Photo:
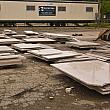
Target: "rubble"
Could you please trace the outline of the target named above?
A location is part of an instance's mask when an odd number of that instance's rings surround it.
[[[66,94],[67,92],[69,95],[74,87],[69,87],[65,89]]]

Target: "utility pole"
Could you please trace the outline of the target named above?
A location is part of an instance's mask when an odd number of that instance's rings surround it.
[[[98,27],[100,25],[101,21],[101,0],[97,0],[98,4],[98,13],[96,17]]]
[[[101,13],[102,15],[101,10],[101,0],[98,0],[99,6],[99,24],[102,22],[101,15],[102,17]]]

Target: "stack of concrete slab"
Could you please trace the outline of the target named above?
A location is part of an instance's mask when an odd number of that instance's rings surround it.
[[[10,38],[8,36],[4,34],[0,34],[0,39]]]
[[[60,60],[62,59],[73,58],[76,56],[82,55],[82,54],[77,52],[71,51],[63,51],[59,54],[47,55],[42,56],[45,58],[45,59],[49,61],[57,60],[61,59]]]
[[[38,38],[38,35],[28,35],[27,34],[26,39],[34,38]]]
[[[17,52],[13,49],[7,46],[0,46],[0,53],[14,53]]]
[[[69,76],[75,80],[91,89],[93,89],[102,94],[109,94],[110,92],[110,63],[100,61],[96,60],[88,60],[90,61],[85,61],[69,62],[64,63],[50,64],[54,67],[60,70],[65,73],[65,74]]]
[[[65,41],[63,42],[69,41],[73,38],[69,35],[63,34],[50,33],[43,33],[43,35],[49,38],[55,39],[57,41],[62,42]]]
[[[46,33],[48,32],[44,33],[41,33],[45,36],[50,37],[70,37],[70,35],[62,34],[50,33]]]
[[[14,38],[9,38],[11,39],[0,39],[0,45],[4,45],[13,44],[21,42],[22,41]]]
[[[99,43],[95,43],[86,41],[78,41],[76,42],[67,42],[66,45],[70,47],[75,47],[80,49],[91,48],[95,48],[101,45]]]
[[[35,50],[44,49],[50,49],[54,47],[52,47],[47,45],[41,44],[30,44],[22,43],[20,44],[14,44],[11,46],[15,49],[19,50],[20,51],[25,51],[34,50],[37,49]]]
[[[103,46],[102,46],[99,48],[90,50],[87,54],[86,52],[87,55],[92,56],[98,59],[99,60],[106,61],[110,61],[110,47],[107,45]]]
[[[7,29],[3,31],[3,34],[8,35],[14,35],[18,33],[12,30]]]
[[[15,65],[21,65],[23,63],[24,57],[20,55],[6,54],[4,55],[0,55],[0,67],[4,66]]]
[[[81,55],[73,57],[67,58],[65,60],[65,58],[57,60],[55,63],[61,63],[68,62],[79,61],[83,61],[96,60],[96,58],[88,55],[82,54]]]
[[[17,65],[22,64],[22,63],[24,59],[24,57],[20,55],[15,55],[16,52],[18,52],[13,49],[7,46],[0,46],[0,67],[5,66],[13,65]]]
[[[42,59],[46,61],[56,62],[57,60],[61,59],[72,58],[76,56],[82,55],[82,54],[77,52],[71,51],[63,51],[56,49],[42,49],[38,50],[33,50],[28,52],[32,54],[36,57]]]
[[[23,38],[24,42],[29,43],[52,43],[57,42],[55,40],[47,38],[26,38],[28,39],[24,39]]]
[[[102,61],[110,61],[110,53],[106,54],[108,53],[104,54],[105,53],[99,53],[94,52],[90,53],[86,53],[86,54],[95,58]]]
[[[23,32],[27,35],[38,35],[39,33],[38,32],[30,31],[25,31]]]
[[[58,54],[62,53],[62,51],[57,49],[39,49],[41,50],[36,50],[28,51],[31,53],[38,56],[51,55]]]
[[[16,34],[18,35],[13,35],[10,37],[18,39],[22,39],[27,37],[27,35],[26,35]]]

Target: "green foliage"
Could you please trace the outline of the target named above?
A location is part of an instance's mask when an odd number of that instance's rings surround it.
[[[102,14],[106,13],[110,13],[110,0],[102,0],[101,3],[101,10]]]

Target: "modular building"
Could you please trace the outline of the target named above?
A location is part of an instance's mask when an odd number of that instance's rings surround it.
[[[98,16],[98,2],[94,2],[76,1],[40,1],[0,1],[0,23],[36,23],[50,23],[51,26],[56,25],[65,25],[65,23],[77,23],[90,22],[94,22],[97,20]]]

